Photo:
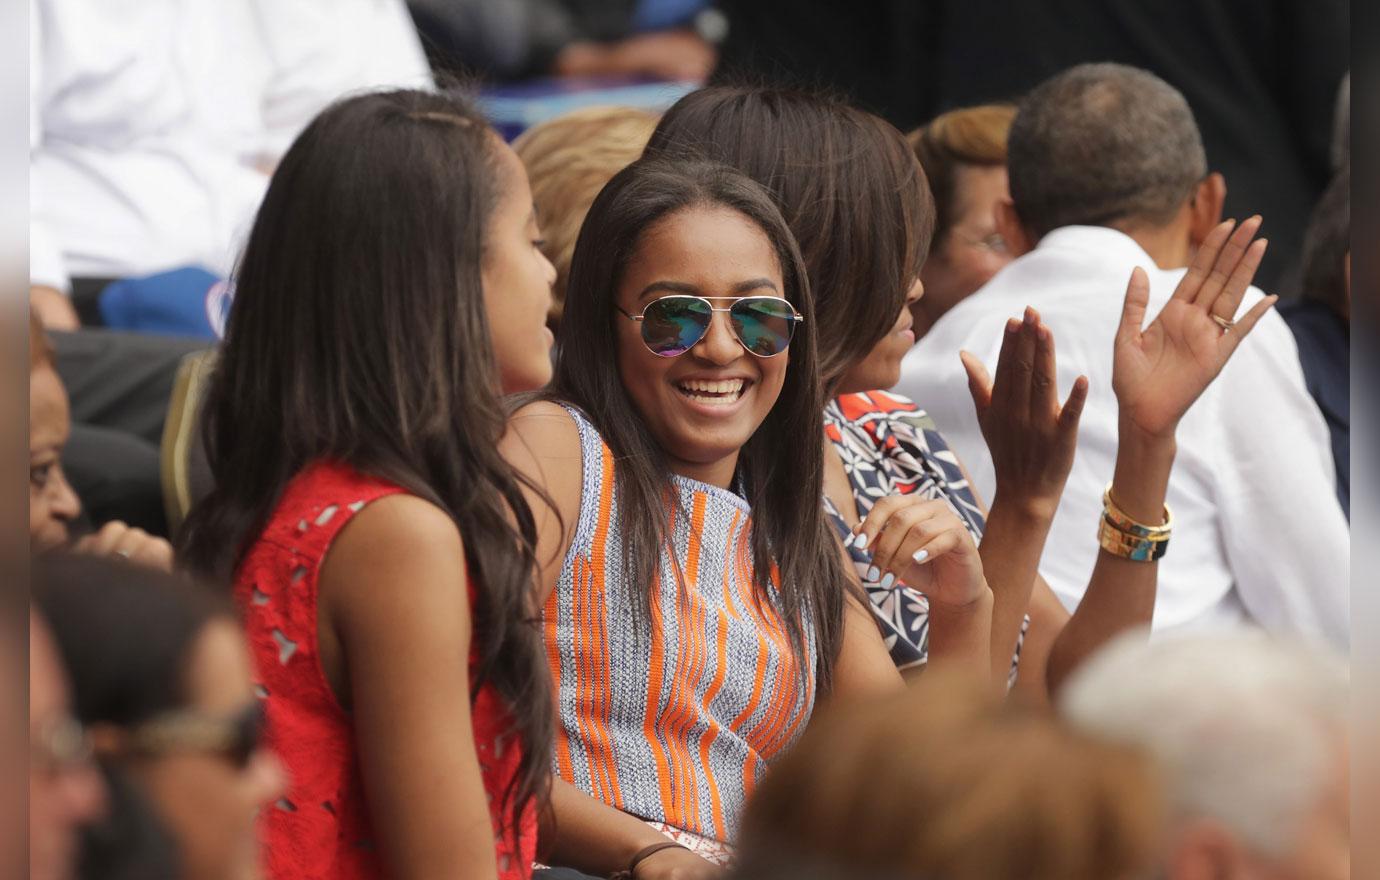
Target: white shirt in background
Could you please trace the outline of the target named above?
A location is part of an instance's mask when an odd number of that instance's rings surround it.
[[[401,0],[31,0],[30,130],[31,282],[67,289],[71,277],[124,277],[195,264],[228,275],[267,184],[266,172],[300,130],[324,106],[345,93],[375,86],[430,86],[429,70]]]
[[[1320,638],[1344,650],[1349,644],[1349,526],[1336,498],[1328,432],[1305,387],[1293,335],[1273,310],[1262,319],[1219,376],[1179,424],[1177,453],[1167,493],[1176,522],[1170,548],[1159,566],[1154,631],[1253,622],[1269,630]],[[1133,239],[1111,228],[1071,226],[1047,234],[1035,250],[1008,265],[982,289],[947,312],[905,358],[897,392],[912,398],[931,413],[944,437],[966,465],[981,495],[990,501],[994,490],[993,466],[975,416],[958,351],[970,350],[994,373],[1006,321],[1034,305],[1055,336],[1061,401],[1081,373],[1090,379],[1090,393],[1081,422],[1077,454],[1039,569],[1067,609],[1075,608],[1085,590],[1098,551],[1097,532],[1103,491],[1113,474],[1117,442],[1117,404],[1111,385],[1114,338],[1131,269],[1141,265],[1151,279],[1147,324],[1169,298],[1185,270],[1162,271]],[[1263,296],[1252,287],[1242,305],[1242,313]]]

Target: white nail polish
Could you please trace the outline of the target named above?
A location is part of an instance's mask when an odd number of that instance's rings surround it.
[[[887,572],[882,579],[880,583],[881,589],[890,589],[892,585],[896,582],[896,578],[894,574]]]
[[[854,546],[858,549],[861,550],[866,548],[869,539],[867,533],[858,533]]]
[[[871,565],[868,570],[868,574],[867,578],[869,582],[876,582],[879,578],[881,574],[879,567],[875,565]]]
[[[928,559],[929,555],[928,550],[922,549],[913,554],[912,559],[917,563],[923,563]]]

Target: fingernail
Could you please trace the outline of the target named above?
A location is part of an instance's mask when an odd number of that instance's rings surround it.
[[[1028,306],[1024,313],[1024,322],[1028,325],[1033,325],[1035,322],[1033,311]]]
[[[869,582],[876,582],[879,578],[881,573],[879,567],[875,565],[871,565],[868,570],[868,574],[867,578]]]
[[[867,533],[859,533],[856,537],[854,545],[857,549],[861,550],[866,549],[869,539]]]
[[[913,554],[912,558],[917,564],[925,562],[929,556],[928,550],[922,549]]]
[[[1021,325],[1021,322],[1013,318],[1013,319],[1008,320],[1006,327],[1006,334],[1013,334],[1017,332]]]
[[[882,589],[888,589],[895,583],[896,579],[895,575],[888,572],[881,580],[880,585]]]

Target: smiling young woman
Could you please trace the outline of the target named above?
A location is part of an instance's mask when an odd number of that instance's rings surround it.
[[[512,418],[502,451],[547,497],[528,496],[537,520],[547,649],[559,697],[554,816],[562,831],[551,861],[600,874],[621,868],[668,836],[714,860],[725,856],[745,802],[773,761],[800,736],[822,696],[900,684],[821,507],[824,440],[813,305],[796,243],[764,189],[736,171],[714,163],[638,161],[613,179],[591,208],[574,255],[555,381],[543,399],[522,406]],[[933,549],[947,567],[935,594],[968,618],[964,631],[983,654],[992,602],[971,541],[955,521]],[[701,876],[711,866],[697,855],[674,846],[638,860],[636,878]]]

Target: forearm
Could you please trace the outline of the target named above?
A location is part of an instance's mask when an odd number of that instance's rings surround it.
[[[1046,673],[1051,692],[1057,690],[1069,673],[1098,648],[1125,630],[1148,626],[1153,621],[1158,564],[1154,562],[1132,561],[1100,549],[1084,597],[1052,647]],[[1118,507],[1131,518],[1144,524],[1158,524],[1163,521],[1166,493],[1176,449],[1174,437],[1146,437],[1124,424],[1119,433],[1119,446],[1111,494]]]
[[[543,827],[542,843],[543,857],[552,865],[571,868],[598,876],[603,876],[626,868],[632,857],[645,847],[664,841],[666,837],[644,822],[586,794],[558,777],[552,781],[551,810],[554,827]]]
[[[951,606],[930,602],[929,656],[928,666],[933,668],[960,669],[987,680],[991,674],[991,656],[993,593],[985,587],[979,597],[966,605]]]
[[[984,573],[993,595],[991,651],[991,669],[995,681],[1005,682],[1024,620],[1030,606],[1033,587],[1038,574],[1038,566],[1052,521],[1052,515],[1022,507],[1004,498],[999,490],[987,518],[986,528],[979,549]]]
[[[1038,705],[1047,704],[1049,695],[1046,677],[1049,656],[1055,641],[1069,620],[1070,615],[1045,581],[1037,575],[1028,610],[1030,623],[1020,647],[1020,663],[1017,678],[1011,693],[1019,694],[1024,701]]]

